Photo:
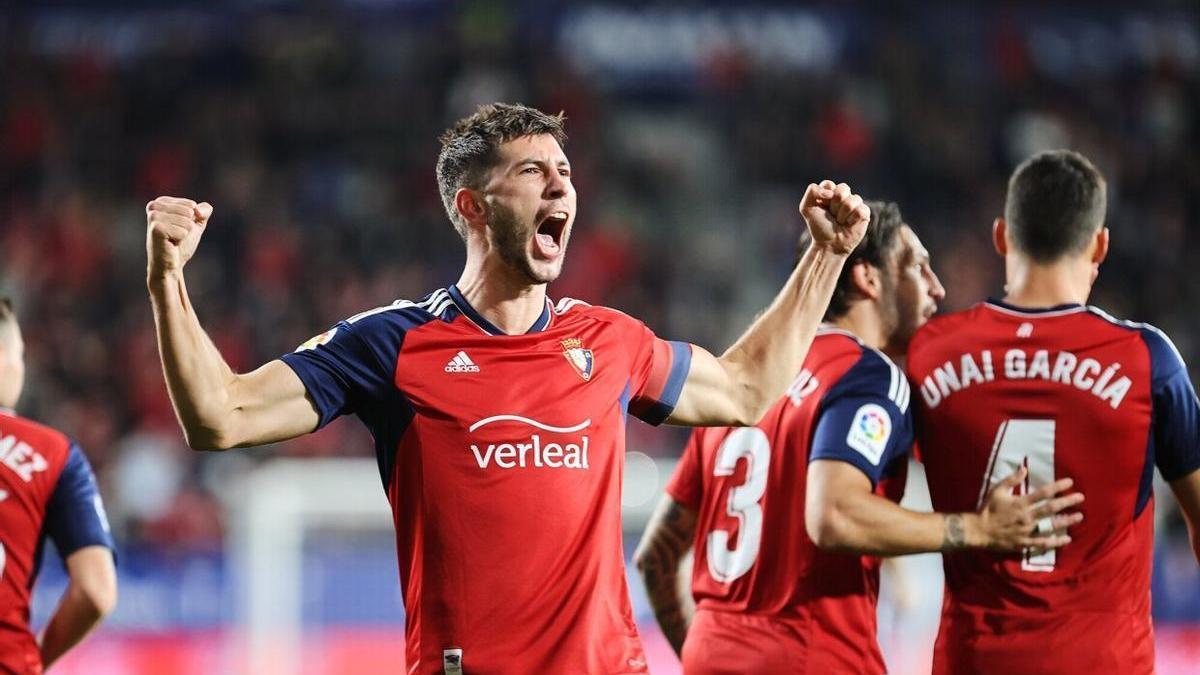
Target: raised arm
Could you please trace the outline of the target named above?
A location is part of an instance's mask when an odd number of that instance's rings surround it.
[[[846,258],[864,236],[871,211],[847,185],[824,181],[820,185],[809,184],[800,205],[800,211],[806,221],[813,241],[784,286],[772,303],[725,353],[718,357],[698,347],[693,348],[690,371],[669,422],[690,426],[753,425],[783,393],[800,368],[827,307]]]
[[[805,511],[806,529],[813,542],[821,549],[884,556],[975,548],[1010,551],[1032,548],[1043,550],[1058,548],[1070,542],[1066,529],[1082,520],[1082,513],[1061,513],[1082,502],[1083,494],[1058,495],[1071,488],[1071,479],[1062,479],[1025,495],[1013,495],[1013,489],[1025,479],[1026,469],[1022,468],[994,487],[979,513],[929,513],[910,511],[873,492],[869,478],[855,466],[838,460],[819,459],[809,463]]]
[[[694,609],[685,592],[689,581],[681,574],[681,562],[691,547],[695,533],[697,514],[666,494],[660,502],[651,518],[634,558],[656,618],[665,636],[677,655],[680,655]]]
[[[182,269],[196,250],[213,210],[209,204],[162,196],[147,205],[148,288],[154,313],[161,361],[170,397],[189,445],[196,450],[220,450],[279,441],[305,434],[317,428],[319,417],[299,377],[286,364],[275,360],[248,374],[233,373],[200,324],[187,291]]]

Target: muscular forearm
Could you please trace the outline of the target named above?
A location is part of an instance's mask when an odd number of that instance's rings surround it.
[[[678,560],[674,568],[655,562],[650,562],[640,570],[647,592],[647,597],[662,632],[677,655],[681,654],[683,645],[692,616],[691,608],[687,606],[679,585]]]
[[[675,502],[668,497],[659,506],[635,555],[635,561],[647,593],[647,597],[662,631],[677,655],[681,653],[694,609],[684,591],[687,582],[681,575],[681,563],[691,546],[696,520],[695,513]]]
[[[40,640],[40,651],[44,667],[48,668],[66,652],[81,641],[107,615],[114,610],[117,600],[117,585],[115,568],[111,551],[104,546],[90,545],[74,551],[66,557],[65,562],[70,581]]]
[[[191,304],[182,273],[169,273],[147,280],[155,319],[159,349],[165,378],[172,403],[190,445],[198,449],[225,447],[227,441],[223,438],[223,427],[230,413],[230,390],[236,378],[202,327]]]
[[[979,516],[973,513],[949,514],[914,512],[872,493],[847,495],[814,514],[816,521],[809,524],[810,536],[821,549],[887,556],[954,550],[970,546],[985,546],[978,522]]]
[[[782,394],[800,369],[827,307],[847,256],[816,245],[809,247],[783,288],[771,304],[740,338],[719,359],[734,377],[749,412],[748,419],[737,421],[753,425]]]
[[[40,650],[44,668],[48,668],[79,642],[98,625],[106,613],[93,603],[77,584],[70,583],[58,607],[46,627],[41,640]]]

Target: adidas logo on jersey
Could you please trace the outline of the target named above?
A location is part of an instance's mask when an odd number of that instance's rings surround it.
[[[459,351],[446,365],[444,369],[446,373],[476,373],[480,372],[480,368],[470,358],[464,351]]]

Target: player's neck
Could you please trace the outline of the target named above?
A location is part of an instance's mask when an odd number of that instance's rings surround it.
[[[535,324],[545,311],[546,284],[531,285],[525,280],[519,279],[503,270],[485,270],[480,266],[468,265],[456,285],[463,296],[478,313],[507,335],[524,334]]]
[[[1049,308],[1067,304],[1086,304],[1090,293],[1093,274],[1091,266],[1078,260],[1066,260],[1046,265],[1035,264],[1025,260],[1015,260],[1008,263],[1004,302],[1019,307],[1033,309]]]
[[[852,333],[866,345],[874,349],[882,349],[887,341],[882,321],[874,307],[869,302],[854,302],[843,316],[829,324],[835,328]]]

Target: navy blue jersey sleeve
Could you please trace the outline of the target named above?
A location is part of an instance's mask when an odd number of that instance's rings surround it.
[[[91,466],[79,446],[71,443],[67,462],[59,477],[47,506],[44,524],[45,533],[53,543],[63,559],[81,548],[97,545],[115,549],[107,519]]]
[[[1164,479],[1168,481],[1180,478],[1200,469],[1200,404],[1182,358],[1167,336],[1153,327],[1146,327],[1141,333],[1150,352],[1151,362],[1151,390],[1153,405],[1153,424],[1155,461]]]
[[[913,442],[913,423],[909,405],[911,393],[907,380],[902,371],[875,351],[865,349],[860,360],[828,390],[822,400],[819,416],[813,438],[809,460],[829,459],[847,462],[862,470],[875,486],[897,459],[909,453]]]
[[[362,413],[376,408],[395,393],[395,368],[404,337],[408,330],[432,320],[433,316],[410,303],[404,303],[361,314],[339,323],[329,331],[311,339],[294,352],[280,358],[300,376],[320,416],[319,429],[340,415]]]

